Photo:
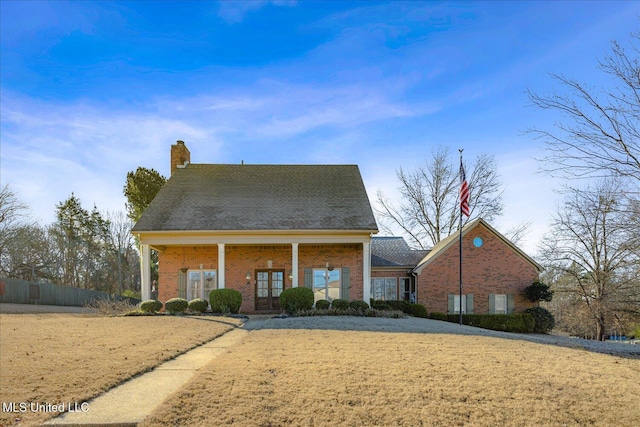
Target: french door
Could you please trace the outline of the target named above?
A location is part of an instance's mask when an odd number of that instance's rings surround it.
[[[256,310],[280,310],[280,305],[279,298],[284,286],[284,270],[272,270],[256,270]]]

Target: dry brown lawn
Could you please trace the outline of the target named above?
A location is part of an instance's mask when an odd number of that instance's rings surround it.
[[[158,316],[150,317],[97,317],[74,314],[0,314],[0,402],[37,402],[53,404],[85,401],[133,376],[147,371],[169,359],[228,331],[240,322],[231,318]],[[56,415],[51,413],[34,413],[12,414],[0,411],[0,425],[12,425],[20,417],[22,425],[36,425],[45,419]]]
[[[640,360],[623,358],[517,340],[459,335],[315,330],[264,330],[254,331],[241,343],[203,368],[186,387],[172,396],[145,421],[144,425],[199,426],[235,425],[240,426],[540,426],[640,426]]]

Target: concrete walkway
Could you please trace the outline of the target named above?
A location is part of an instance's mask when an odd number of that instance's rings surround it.
[[[161,365],[149,372],[134,378],[90,401],[85,406],[86,412],[68,412],[48,421],[43,425],[82,426],[135,426],[143,420],[169,396],[185,385],[194,375],[196,371],[232,346],[242,341],[249,332],[241,326],[213,340]]]

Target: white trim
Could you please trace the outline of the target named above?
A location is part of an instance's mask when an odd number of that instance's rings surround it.
[[[140,257],[141,279],[141,297],[143,301],[151,299],[151,288],[150,255],[150,244],[140,244]]]
[[[181,245],[211,245],[220,243],[233,244],[247,244],[251,245],[262,244],[290,244],[294,241],[301,244],[350,243],[363,243],[371,241],[370,231],[320,231],[310,230],[302,231],[277,230],[273,231],[261,231],[245,232],[241,231],[201,232],[186,231],[156,232],[138,233],[141,242],[154,246]]]
[[[217,274],[218,284],[218,289],[225,289],[225,243],[218,243],[218,270]]]
[[[294,242],[292,244],[291,242],[292,248],[292,287],[298,287],[298,260],[299,252],[298,248],[300,243]]]
[[[363,300],[368,304],[369,304],[371,293],[370,295],[371,285],[371,250],[370,252],[371,244],[369,239],[369,242],[364,242],[363,245]]]

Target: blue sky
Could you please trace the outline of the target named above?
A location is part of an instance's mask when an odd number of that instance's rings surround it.
[[[493,224],[501,231],[531,220],[531,232],[522,246],[533,253],[552,216],[557,196],[550,190],[559,183],[536,171],[542,145],[524,132],[532,126],[547,127],[560,118],[528,106],[527,89],[549,94],[556,86],[547,73],[559,72],[595,87],[608,84],[596,67],[613,39],[624,43],[639,24],[640,2],[371,2],[305,1],[149,2],[48,2],[3,0],[0,4],[1,118],[0,177],[30,206],[36,221],[53,222],[55,205],[74,192],[89,210],[95,204],[101,211],[125,210],[122,190],[127,172],[144,165],[169,176],[169,145],[184,139],[196,163],[358,163],[373,203],[379,188],[392,198],[397,192],[396,169],[418,167],[438,144],[463,149],[468,162],[480,153],[495,155],[505,190],[505,215]]]

